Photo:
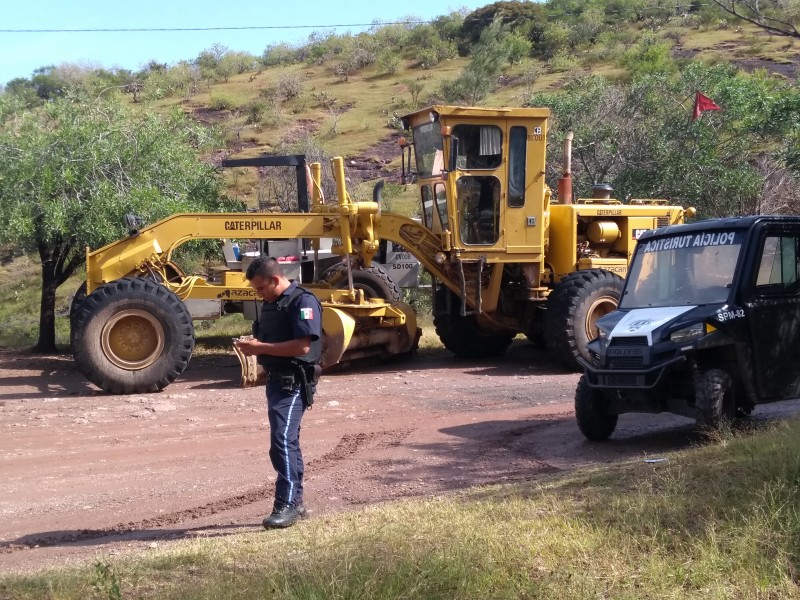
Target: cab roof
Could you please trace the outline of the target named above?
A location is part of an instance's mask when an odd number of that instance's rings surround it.
[[[441,117],[449,117],[483,119],[514,119],[549,118],[551,109],[545,108],[497,107],[470,107],[450,105],[432,105],[407,114],[401,117],[404,127],[409,128],[421,119],[430,120],[430,114],[434,113]]]
[[[686,233],[736,229],[744,230],[749,229],[760,223],[775,223],[800,224],[800,216],[796,215],[751,215],[740,217],[732,217],[703,220],[687,224],[671,225],[648,231],[643,233],[639,241],[653,237]]]

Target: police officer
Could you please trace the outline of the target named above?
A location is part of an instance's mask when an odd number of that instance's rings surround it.
[[[261,257],[250,263],[245,275],[251,286],[264,301],[260,317],[253,327],[255,340],[236,343],[245,355],[256,355],[258,361],[266,370],[268,377],[266,391],[270,432],[270,456],[272,465],[277,474],[273,512],[262,521],[266,529],[288,527],[307,514],[303,502],[303,483],[304,467],[299,441],[300,423],[305,410],[313,401],[313,384],[320,369],[313,368],[321,361],[321,306],[313,294],[286,278],[280,265],[272,257]]]

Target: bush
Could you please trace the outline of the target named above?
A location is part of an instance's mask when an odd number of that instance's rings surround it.
[[[236,104],[232,98],[223,94],[212,94],[209,103],[209,108],[216,111],[227,110],[233,110],[236,106]]]
[[[291,45],[284,43],[270,45],[265,49],[259,61],[266,67],[286,65],[292,64],[299,61],[298,52]]]
[[[567,72],[580,67],[580,63],[578,59],[561,51],[560,53],[552,57],[548,64],[549,70],[554,73]]]
[[[377,64],[380,72],[386,75],[393,75],[397,73],[400,65],[400,58],[394,50],[388,49],[379,54],[377,61]]]
[[[246,111],[246,124],[259,124],[263,119],[267,109],[266,103],[258,101],[254,101],[247,106]]]
[[[278,78],[276,86],[278,93],[283,100],[289,100],[299,96],[303,88],[303,81],[300,75],[292,73],[286,73]]]

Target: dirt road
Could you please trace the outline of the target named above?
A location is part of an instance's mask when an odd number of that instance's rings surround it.
[[[271,506],[273,475],[267,456],[268,432],[263,389],[237,389],[238,365],[233,357],[196,357],[183,377],[160,394],[110,397],[89,385],[67,357],[41,357],[0,350],[0,456],[3,464],[0,494],[0,572],[34,568],[139,548],[187,537],[220,535],[246,528],[257,528]],[[476,485],[529,479],[579,466],[659,453],[696,443],[690,421],[677,417],[624,415],[610,443],[587,443],[577,430],[571,408],[578,375],[564,373],[527,343],[517,342],[503,359],[468,363],[434,351],[409,360],[327,375],[321,383],[316,405],[304,418],[301,438],[307,466],[306,502],[313,516],[403,497],[434,495]],[[800,410],[798,403],[785,403],[773,413],[780,415]]]

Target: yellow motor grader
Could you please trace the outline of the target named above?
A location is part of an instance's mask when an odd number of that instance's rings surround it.
[[[95,251],[87,251],[86,295],[73,310],[73,351],[77,364],[92,382],[111,393],[134,393],[160,390],[174,380],[188,364],[194,345],[192,316],[208,316],[209,304],[218,315],[227,303],[256,300],[241,269],[223,271],[217,280],[186,275],[172,259],[175,249],[187,241],[201,238],[279,240],[300,240],[316,256],[321,239],[338,239],[333,251],[345,258],[335,277],[321,278],[317,268],[303,284],[315,293],[323,304],[323,367],[361,356],[402,354],[415,348],[419,335],[413,310],[391,293],[391,286],[354,285],[354,273],[373,273],[372,281],[386,281],[385,272],[372,266],[381,238],[402,245],[432,275],[434,324],[443,345],[459,356],[477,358],[501,355],[520,332],[549,349],[552,356],[569,368],[577,368],[576,357],[585,355],[585,344],[596,335],[595,320],[615,309],[637,237],[646,230],[681,222],[694,211],[653,199],[618,203],[600,185],[594,198],[572,202],[568,144],[565,150],[565,173],[559,184],[559,203],[551,202],[551,191],[544,182],[548,108],[472,108],[432,105],[402,118],[414,141],[403,145],[403,176],[414,152],[422,218],[418,220],[382,212],[379,192],[369,201],[353,201],[346,190],[342,158],[332,159],[338,201],[325,204],[321,196],[321,165],[310,165],[311,203],[296,213],[176,214]],[[244,365],[244,382],[255,379]],[[298,170],[298,190],[304,188]]]

